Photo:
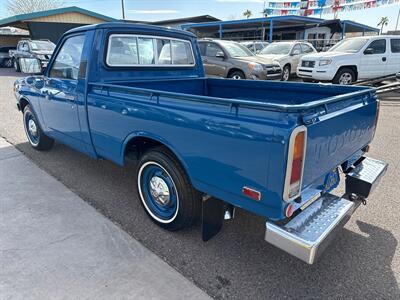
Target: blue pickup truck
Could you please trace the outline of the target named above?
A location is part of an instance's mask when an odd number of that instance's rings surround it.
[[[359,205],[364,203],[387,169],[387,164],[365,156],[376,130],[379,108],[379,102],[373,89],[362,87],[262,81],[205,78],[200,54],[195,36],[188,32],[146,25],[118,22],[80,27],[69,31],[61,39],[43,75],[30,76],[16,81],[14,88],[18,108],[23,114],[23,121],[28,141],[36,150],[49,150],[56,140],[94,158],[107,159],[121,166],[131,163],[137,163],[135,182],[144,210],[154,222],[165,229],[174,231],[189,226],[198,219],[201,224],[203,240],[208,240],[220,230],[225,219],[233,218],[235,208],[241,208],[266,218],[265,240],[306,262],[312,264]],[[346,192],[341,198],[332,194],[341,179],[345,180]]]

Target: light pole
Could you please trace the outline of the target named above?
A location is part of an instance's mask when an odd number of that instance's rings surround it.
[[[125,11],[124,4],[124,0],[121,0],[122,12],[122,19],[125,20]]]
[[[399,10],[397,18],[395,30],[397,31],[398,26],[399,22],[400,14],[400,7]]]

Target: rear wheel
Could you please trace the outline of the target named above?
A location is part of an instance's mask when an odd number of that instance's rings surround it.
[[[241,71],[235,71],[231,72],[228,76],[228,78],[234,79],[236,80],[245,79],[245,76],[243,72]]]
[[[356,76],[355,77],[355,73],[352,69],[348,68],[343,68],[339,70],[338,71],[333,79],[333,83],[343,85],[348,85],[352,84],[355,80]]]
[[[17,59],[13,59],[13,62],[14,68],[16,72],[20,72],[20,67],[19,60]]]
[[[24,127],[26,135],[30,144],[34,149],[39,150],[47,150],[51,149],[54,143],[54,140],[46,136],[41,129],[39,124],[29,105],[24,108],[23,117]]]
[[[199,194],[192,186],[187,175],[181,165],[172,153],[164,147],[157,147],[144,154],[140,160],[137,175],[137,184],[139,195],[146,212],[153,221],[162,228],[173,231],[181,229],[190,226],[195,220],[199,211],[200,203],[200,199]]]
[[[285,65],[282,71],[282,74],[281,81],[288,81],[290,79],[290,75],[291,69],[290,65]]]

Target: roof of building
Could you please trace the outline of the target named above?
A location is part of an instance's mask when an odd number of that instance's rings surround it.
[[[56,15],[68,13],[79,13],[85,15],[105,21],[115,21],[116,19],[91,11],[74,6],[70,6],[72,7],[67,7],[42,11],[35,12],[31,13],[16,15],[0,20],[0,26],[17,26],[17,24],[22,22],[40,18]]]
[[[183,18],[171,19],[158,21],[150,22],[149,23],[156,25],[164,25],[180,23],[200,23],[217,21],[221,21],[221,20],[212,16],[208,15],[202,15],[198,16],[188,17]]]
[[[327,20],[319,18],[293,15],[288,15],[286,16],[273,16],[261,18],[246,19],[225,21],[217,21],[204,23],[194,24],[186,24],[182,25],[182,29],[188,29],[193,28],[207,30],[207,29],[212,30],[219,29],[222,25],[223,29],[234,29],[238,28],[243,29],[251,29],[263,27],[268,29],[271,23],[273,27],[277,26],[281,26],[283,27],[287,26],[304,25],[304,26],[311,25],[321,25],[327,21]],[[346,27],[346,31],[349,32],[365,31],[366,32],[371,31],[375,32],[379,31],[379,29],[349,20],[338,20],[341,24],[341,25]]]

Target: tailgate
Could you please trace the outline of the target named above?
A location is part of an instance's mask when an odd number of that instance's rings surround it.
[[[353,96],[338,102],[326,104],[322,110],[322,115],[315,118],[310,122],[310,115],[302,118],[311,124],[306,125],[307,129],[307,143],[303,182],[303,187],[313,183],[350,158],[366,145],[370,143],[374,135],[377,110],[379,103],[374,93],[369,92],[362,95]]]

